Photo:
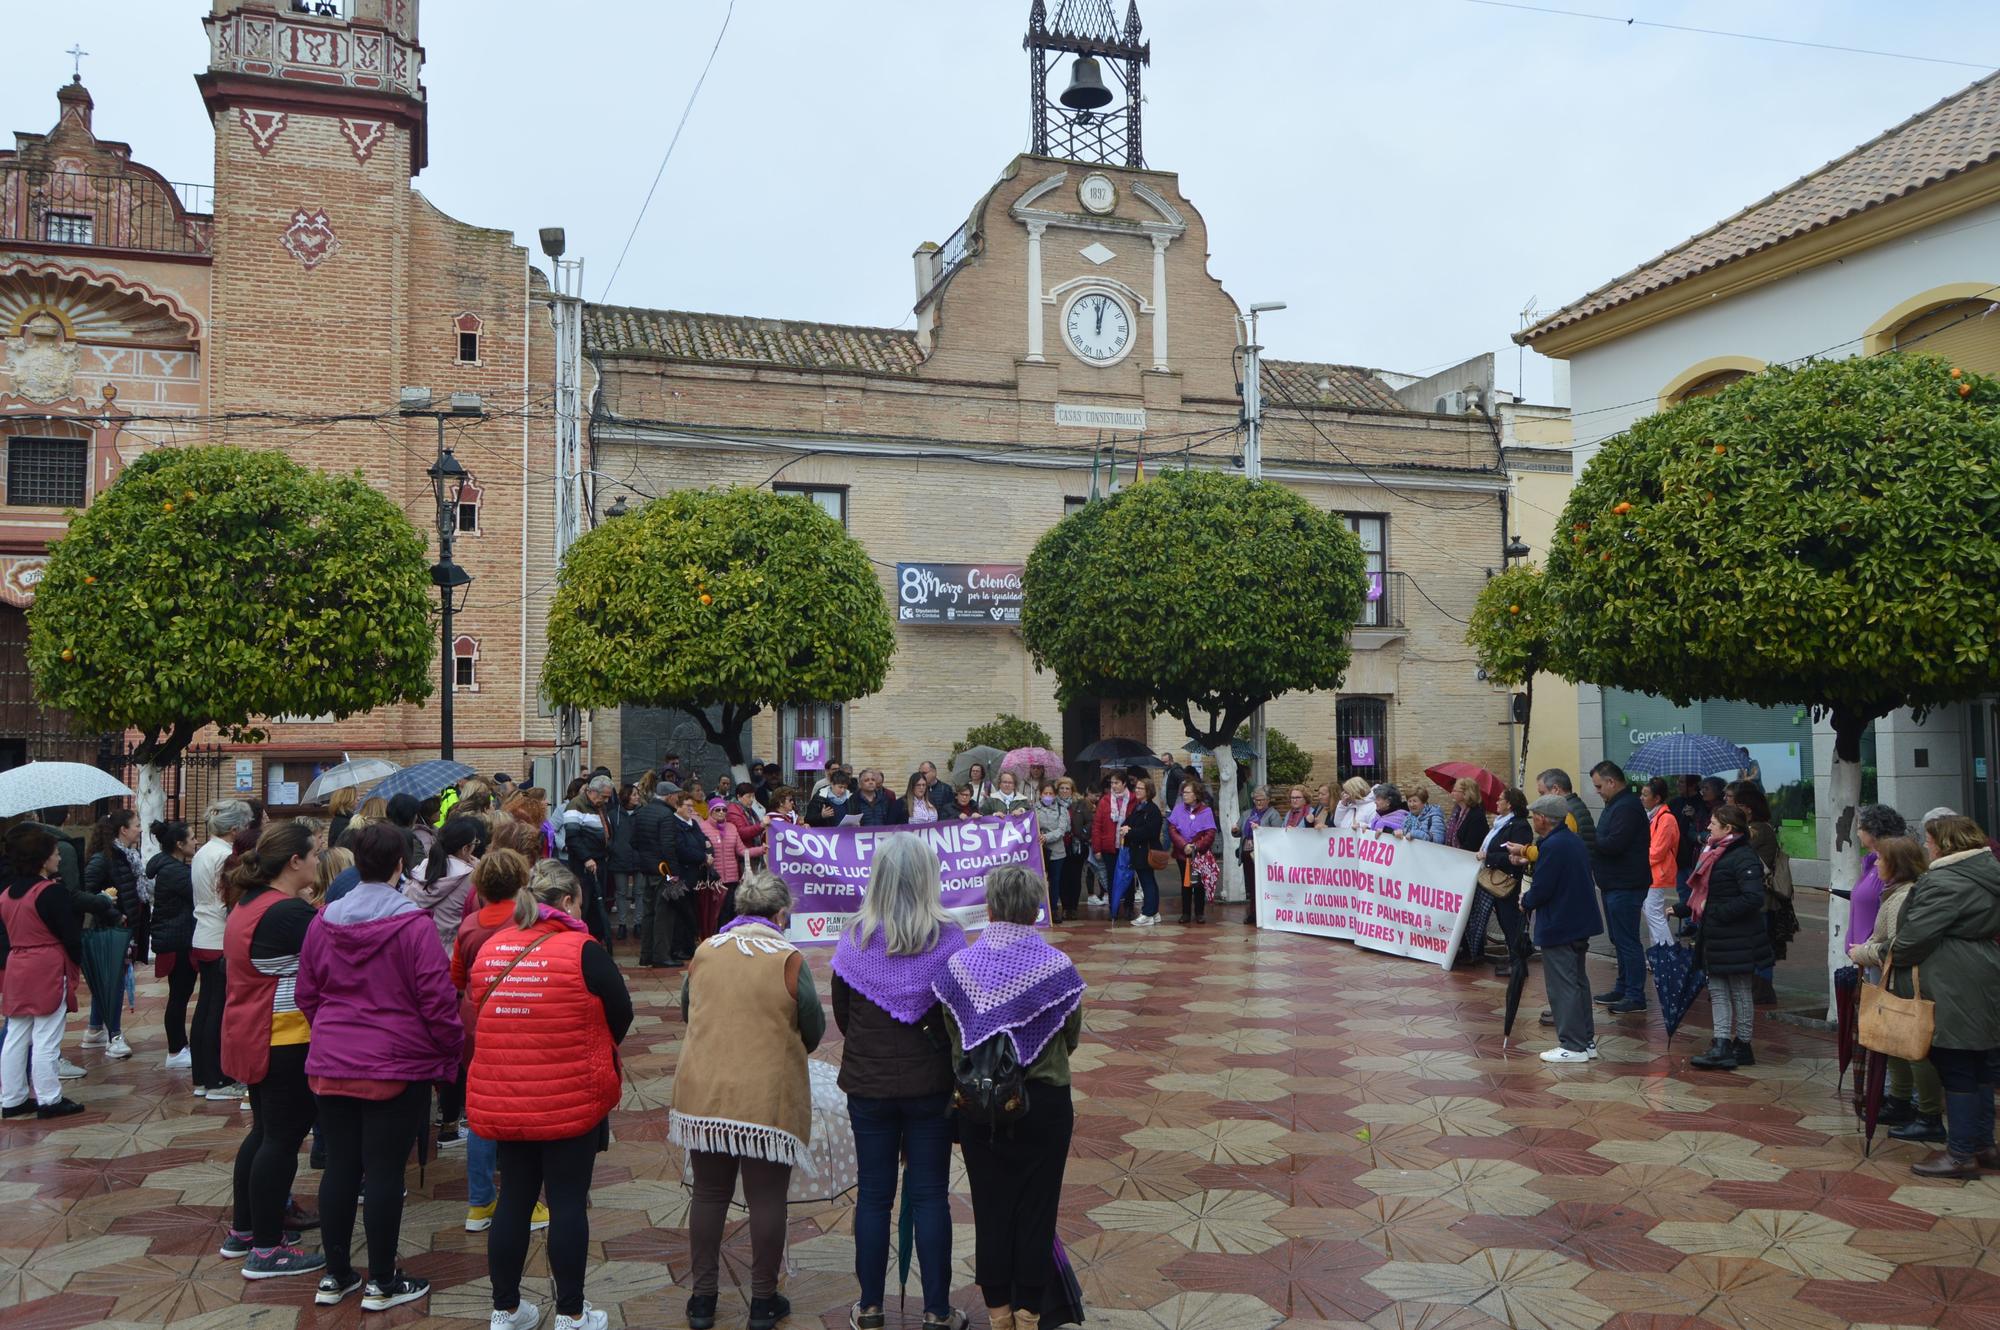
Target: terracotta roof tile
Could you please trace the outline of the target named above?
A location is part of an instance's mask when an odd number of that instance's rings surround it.
[[[2000,157],[2000,74],[1988,76],[1635,269],[1583,296],[1515,337],[1524,344],[1635,299],[1913,193]]]
[[[843,370],[902,375],[911,374],[924,360],[912,332],[894,329],[586,304],[582,317],[585,350],[606,355],[634,355],[706,362],[760,364],[808,370]]]
[[[1262,387],[1267,403],[1353,407],[1397,411],[1407,410],[1387,385],[1368,369],[1356,366],[1315,362],[1264,360],[1262,364]],[[1319,386],[1323,381],[1327,386],[1324,391]]]

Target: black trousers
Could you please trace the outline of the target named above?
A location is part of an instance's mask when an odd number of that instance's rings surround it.
[[[198,976],[197,968],[190,954],[184,950],[175,954],[175,960],[168,976],[168,994],[164,1015],[164,1022],[170,1054],[177,1054],[189,1047],[187,1020],[189,1002],[194,992]]]
[[[239,1147],[234,1164],[232,1231],[251,1234],[254,1248],[272,1248],[282,1242],[282,1223],[296,1173],[300,1146],[315,1123],[317,1100],[308,1086],[305,1065],[309,1044],[273,1046],[265,1079],[249,1086],[252,1125]]]
[[[555,1288],[558,1315],[581,1316],[589,1241],[588,1199],[595,1159],[605,1135],[602,1123],[578,1136],[552,1141],[497,1141],[496,1146],[501,1183],[493,1225],[488,1234],[489,1271],[494,1309],[510,1313],[519,1306],[521,1276],[529,1250],[532,1213],[537,1198],[545,1192],[551,1221],[547,1230],[548,1261]]]
[[[224,1085],[228,1079],[220,1068],[222,1020],[225,998],[225,965],[221,958],[201,964],[198,969],[199,989],[196,1001],[190,1047],[193,1084],[197,1087],[213,1089]]]
[[[441,1081],[437,1083],[438,1122],[441,1127],[458,1123],[464,1116],[467,1071],[463,1067],[454,1081]]]
[[[661,965],[684,962],[694,949],[696,928],[693,891],[683,889],[674,878],[648,878],[649,903],[640,942],[640,961]],[[678,898],[669,898],[673,892],[679,892]]]
[[[351,1247],[357,1207],[361,1209],[367,1247],[369,1279],[385,1281],[394,1278],[407,1164],[430,1118],[430,1084],[414,1081],[397,1097],[379,1102],[329,1094],[321,1098],[319,1124],[327,1159],[319,1194],[323,1245],[329,1273],[345,1278],[353,1273]],[[361,1195],[365,1173],[366,1197]]]
[[[1010,1127],[994,1131],[969,1123],[960,1124],[961,1146],[972,1196],[975,1230],[974,1278],[988,1307],[1041,1312],[1045,1288],[1054,1275],[1053,1252],[1062,1181],[1075,1120],[1070,1087],[1028,1082],[1029,1111]]]
[[[1058,898],[1064,917],[1074,917],[1079,910],[1084,868],[1083,856],[1071,850],[1057,865]]]

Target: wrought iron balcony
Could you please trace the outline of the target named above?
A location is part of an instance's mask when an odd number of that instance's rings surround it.
[[[1408,575],[1403,572],[1374,572],[1368,575],[1368,596],[1354,627],[1363,630],[1401,629],[1407,626],[1405,615],[1405,597]]]
[[[20,246],[63,245],[204,257],[212,252],[212,190],[207,186],[163,182],[143,174],[105,175],[45,170],[16,163],[0,163],[0,243]]]

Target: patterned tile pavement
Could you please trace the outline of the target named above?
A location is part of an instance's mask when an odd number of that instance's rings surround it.
[[[1760,1030],[1760,1067],[1729,1075],[1689,1070],[1703,1030],[1665,1041],[1660,1025],[1629,1017],[1600,1026],[1604,1060],[1586,1067],[1548,1067],[1499,1037],[1502,985],[1491,978],[1234,925],[1138,932],[1091,922],[1057,935],[1089,980],[1086,1041],[1076,1057],[1078,1122],[1060,1223],[1095,1323],[1113,1330],[1268,1330],[1280,1324],[1384,1330],[1673,1330],[1807,1330],[1854,1325],[2000,1330],[2000,1180],[1927,1184],[1907,1173],[1915,1148],[1882,1141],[1864,1159],[1826,1038],[1776,1024]],[[163,1071],[156,984],[128,1023],[138,1055],[70,1085],[92,1112],[60,1123],[0,1127],[0,1323],[13,1330],[82,1326],[331,1327],[363,1322],[357,1303],[321,1314],[302,1281],[247,1282],[213,1253],[226,1216],[230,1163],[248,1114],[190,1099],[182,1075]],[[649,971],[634,979],[641,1013],[627,1044],[630,1085],[593,1189],[591,1296],[616,1325],[682,1327],[686,1196],[662,1120],[680,1040],[673,976]],[[402,1239],[408,1267],[434,1280],[430,1300],[367,1321],[383,1326],[472,1325],[487,1316],[483,1237],[463,1232],[464,1164],[453,1156],[412,1177]],[[793,1207],[787,1280],[797,1325],[841,1326],[853,1291],[850,1207],[841,1200]],[[983,1325],[970,1279],[971,1213],[959,1172],[954,1185],[956,1299]],[[727,1247],[723,1325],[742,1325],[748,1251],[740,1233]],[[547,1302],[546,1268],[536,1244],[529,1297]],[[1531,1050],[1542,1044],[1534,983],[1524,1033]],[[298,1191],[309,1199],[317,1175],[302,1169]]]

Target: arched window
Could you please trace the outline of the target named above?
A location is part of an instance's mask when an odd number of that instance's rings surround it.
[[[476,638],[469,636],[459,636],[453,642],[454,673],[453,678],[456,691],[478,692],[477,673],[477,664],[479,656],[479,644]]]
[[[1707,359],[1689,367],[1664,386],[1658,397],[1658,409],[1665,410],[1690,398],[1713,396],[1731,384],[1766,368],[1764,361],[1741,355],[1724,355]]]
[[[1910,319],[1894,331],[1893,348],[1899,352],[1940,356],[1963,368],[1989,374],[2000,373],[2000,305],[1989,299],[1956,300]]]
[[[1707,376],[1683,389],[1679,394],[1679,400],[1713,396],[1729,385],[1749,376],[1748,371],[1732,369],[1720,371]]]
[[[456,349],[456,362],[462,364],[478,364],[481,358],[481,338],[483,330],[483,320],[475,314],[463,313],[455,318],[453,326]]]
[[[1387,770],[1387,702],[1380,697],[1342,697],[1336,704],[1337,771],[1341,783],[1356,775],[1375,784],[1384,781]]]

